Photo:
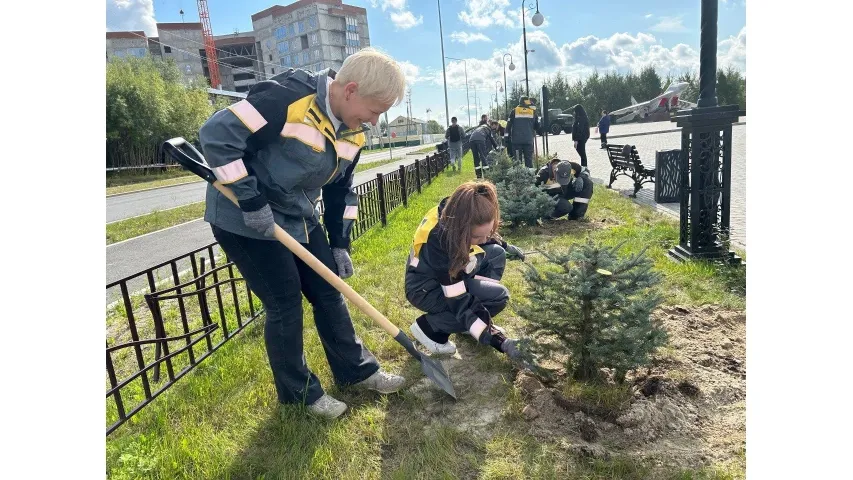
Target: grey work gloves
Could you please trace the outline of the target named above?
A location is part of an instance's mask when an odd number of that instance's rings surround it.
[[[249,227],[257,231],[266,237],[274,237],[275,224],[276,225],[272,211],[269,205],[265,205],[261,209],[249,212],[243,212],[243,219],[245,224]],[[332,252],[337,268],[337,273],[341,279],[349,278],[354,272],[352,262],[346,249],[340,248],[332,248]]]
[[[332,248],[332,252],[338,271],[339,277],[343,279],[349,278],[354,273],[352,261],[346,249],[340,248]]]
[[[275,222],[272,211],[268,204],[258,210],[249,212],[244,211],[242,212],[244,223],[249,227],[257,231],[266,237],[274,237]]]
[[[514,245],[507,245],[506,251],[506,255],[508,259],[518,259],[522,261],[526,260],[525,259],[525,255],[523,251],[518,247]]]
[[[573,182],[573,186],[575,193],[579,193],[583,190],[584,186],[584,182],[582,178],[580,177],[576,177]]]
[[[506,339],[501,345],[501,349],[506,355],[512,359],[516,359],[521,357],[521,353],[517,350],[516,345],[516,340],[510,339]]]

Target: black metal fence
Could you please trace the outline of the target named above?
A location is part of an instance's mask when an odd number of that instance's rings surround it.
[[[106,330],[107,436],[114,431],[262,314],[262,306],[216,242],[106,285],[108,300],[115,300],[107,307]],[[400,205],[407,205],[409,197],[430,183],[449,163],[447,151],[427,157],[358,185],[354,188],[359,196],[359,214],[352,233],[353,241],[379,222],[386,226],[388,214]]]

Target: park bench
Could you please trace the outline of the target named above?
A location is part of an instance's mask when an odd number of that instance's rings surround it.
[[[607,153],[612,168],[608,188],[611,188],[612,184],[618,176],[626,176],[630,178],[634,181],[634,192],[632,197],[636,197],[637,192],[641,189],[643,184],[655,182],[655,169],[654,165],[648,166],[643,164],[637,151],[635,146],[631,145],[628,152],[625,145],[607,144]]]

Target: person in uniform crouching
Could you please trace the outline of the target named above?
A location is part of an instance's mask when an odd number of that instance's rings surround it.
[[[589,176],[589,170],[577,163],[554,158],[537,173],[535,185],[544,187],[545,191],[555,197],[557,201],[555,208],[549,219],[556,219],[568,215],[569,220],[576,220],[584,217],[593,192],[593,183]]]
[[[449,338],[450,334],[467,332],[482,345],[489,345],[513,358],[519,357],[515,340],[507,338],[504,330],[493,323],[493,318],[504,309],[510,297],[508,289],[500,283],[508,257],[524,260],[524,253],[518,248],[503,241],[497,231],[500,220],[499,206],[495,186],[489,182],[466,182],[459,186],[451,196],[444,199],[427,213],[415,233],[405,276],[405,290],[408,301],[424,313],[410,327],[413,337],[432,353],[455,354],[456,346]]]

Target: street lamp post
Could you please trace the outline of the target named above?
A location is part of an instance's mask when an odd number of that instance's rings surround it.
[[[465,69],[466,96],[466,100],[468,117],[468,126],[471,127],[470,112],[470,99],[468,91],[467,70],[467,62],[463,59],[459,59],[451,57],[443,57],[452,60],[462,61]]]
[[[526,36],[525,7],[526,0],[522,0],[522,7],[521,9],[522,13],[524,58],[525,74],[526,95],[529,96],[529,87],[527,53],[528,55],[526,40]],[[539,11],[538,0],[536,0],[536,11],[532,18],[533,25],[539,27],[544,21],[544,16]]]
[[[449,128],[449,124],[450,126],[449,108],[447,93],[446,75],[445,62],[443,40],[443,32],[441,20],[440,0],[437,0],[440,31],[441,46],[442,58],[443,78],[444,84],[445,106],[446,110],[446,123]]]
[[[682,129],[678,176],[680,203],[680,231],[679,244],[668,252],[670,257],[679,261],[698,259],[724,262],[739,265],[742,260],[729,249],[730,229],[730,198],[731,178],[732,126],[740,114],[738,105],[718,106],[716,94],[716,65],[717,41],[718,0],[701,0],[700,65],[700,93],[696,108],[678,111],[671,119]]]
[[[509,67],[510,71],[514,71],[515,67],[514,63],[513,63],[511,54],[507,53],[502,56],[503,68],[504,79],[505,107],[505,117],[507,120],[509,115],[508,112],[508,106],[507,93],[508,87],[506,79],[506,66],[505,61],[507,54],[510,58],[510,63]]]
[[[478,99],[477,95],[476,84],[474,84],[473,87],[474,91],[475,109],[475,116],[478,120],[479,123],[479,116]],[[469,127],[471,126],[470,124]]]
[[[502,85],[500,81],[496,81],[496,87],[495,106],[495,110],[499,120],[500,120],[499,110],[498,108],[499,102],[498,89],[501,91],[505,91],[503,84]]]

